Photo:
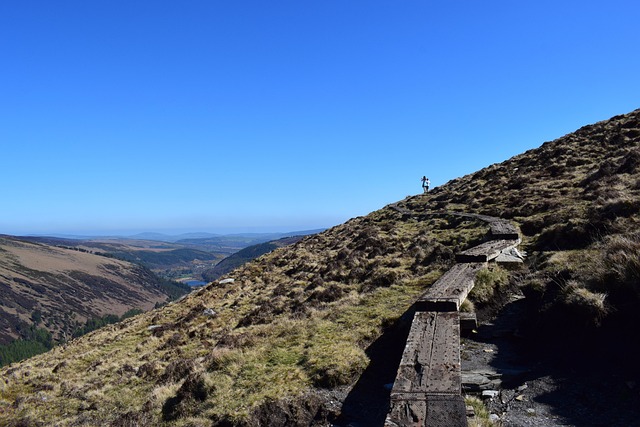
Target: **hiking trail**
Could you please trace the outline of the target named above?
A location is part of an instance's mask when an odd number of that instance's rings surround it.
[[[424,214],[419,216],[456,216],[488,223],[490,229],[487,241],[456,255],[456,264],[439,278],[415,303],[416,311],[390,396],[390,410],[385,423],[385,427],[468,427],[467,410],[461,390],[460,336],[461,321],[475,323],[475,316],[461,315],[460,306],[474,286],[476,274],[491,262],[522,262],[522,256],[515,250],[521,241],[517,228],[507,220],[490,216],[458,212],[444,211]],[[393,204],[388,206],[404,216],[417,216],[409,210]]]

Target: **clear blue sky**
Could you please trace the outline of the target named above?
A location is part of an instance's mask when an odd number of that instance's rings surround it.
[[[581,1],[369,1],[232,1],[8,0],[0,3],[0,178],[1,182],[0,233],[78,233],[291,230],[331,226],[421,191],[420,178],[426,174],[436,186],[522,152],[581,127],[640,107],[640,4],[637,0]]]

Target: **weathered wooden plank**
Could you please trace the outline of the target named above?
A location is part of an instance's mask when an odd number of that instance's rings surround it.
[[[476,313],[470,312],[460,312],[460,327],[461,331],[469,331],[473,330],[477,328],[477,320]]]
[[[399,392],[415,392],[413,391],[425,392],[421,387],[423,377],[428,371],[425,372],[425,358],[430,357],[432,347],[435,334],[437,313],[416,313],[414,317],[392,390],[392,394]]]
[[[489,224],[490,230],[490,238],[495,239],[515,240],[520,238],[520,237],[517,227],[509,221],[505,220],[501,218],[478,214],[459,212],[444,211],[442,212],[436,212],[435,215],[450,215],[470,219],[480,220]]]
[[[387,419],[395,424],[387,423],[387,425],[397,425],[405,427],[467,427],[466,408],[462,395],[408,395],[392,400],[389,414]]]
[[[419,398],[410,399],[404,399],[400,398],[394,400],[392,396],[390,407],[390,410],[387,416],[387,420],[393,423],[385,423],[386,426],[419,427],[424,427],[427,416],[427,408],[426,395],[422,394]]]
[[[519,240],[506,240],[500,239],[486,242],[462,252],[456,255],[456,259],[459,263],[478,262],[487,262],[496,258],[503,251],[517,246],[520,242]]]
[[[425,427],[468,427],[466,415],[466,406],[462,395],[452,396],[430,396],[427,397],[427,416],[425,422]]]
[[[460,341],[459,316],[457,312],[419,312],[415,315],[392,390],[392,394],[422,392],[422,393],[459,394],[461,390],[460,357]]]
[[[516,240],[520,238],[518,230],[513,224],[507,221],[501,220],[493,221],[489,223],[490,226],[491,236],[495,239]]]
[[[476,275],[479,270],[487,265],[482,262],[478,263],[470,263],[456,264],[442,276],[420,297],[416,303],[416,311],[458,311],[460,306],[474,285],[474,280]]]

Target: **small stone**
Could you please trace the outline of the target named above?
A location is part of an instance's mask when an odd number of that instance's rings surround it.
[[[208,316],[216,316],[217,314],[218,313],[214,310],[210,308],[206,308],[203,312],[203,315]]]
[[[501,387],[500,375],[494,371],[478,370],[479,371],[462,372],[462,385],[464,390],[468,392],[479,392],[483,390],[494,390]]]
[[[157,325],[152,325],[148,326],[147,330],[150,330],[151,331],[162,327],[162,325],[159,325],[155,324]]]
[[[520,386],[516,389],[521,392],[522,391],[526,390],[528,388],[527,384],[524,384]]]
[[[493,349],[489,348],[485,348],[483,351],[487,353],[493,353],[494,351]]]
[[[514,399],[515,393],[513,390],[504,389],[506,390],[502,390],[501,395],[500,393],[501,403],[505,404],[509,402]]]
[[[523,396],[525,395],[521,394],[517,396],[516,395],[515,400],[519,401],[523,401],[525,397]]]
[[[225,284],[234,283],[235,281],[235,279],[231,278],[227,278],[229,279],[224,279],[220,281],[219,280],[219,284]]]
[[[482,391],[482,397],[491,399],[494,398],[499,395],[499,391],[495,390],[486,390]]]
[[[466,413],[467,417],[475,417],[475,411],[473,407],[474,406],[468,405],[466,407]]]
[[[493,423],[497,423],[500,419],[500,418],[497,414],[491,413],[489,416],[489,421]]]
[[[535,409],[531,408],[528,408],[526,411],[528,415],[535,415]]]

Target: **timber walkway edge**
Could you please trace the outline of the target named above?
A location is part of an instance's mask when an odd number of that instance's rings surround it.
[[[419,216],[456,216],[486,222],[490,228],[488,241],[457,254],[456,259],[457,263],[435,282],[415,303],[416,311],[392,389],[390,410],[385,423],[386,427],[468,427],[466,408],[461,388],[460,337],[460,307],[473,287],[476,273],[503,255],[509,258],[521,240],[517,228],[507,220],[489,216],[458,212],[443,212],[425,213]],[[393,204],[388,206],[405,216],[414,216],[413,212]]]

